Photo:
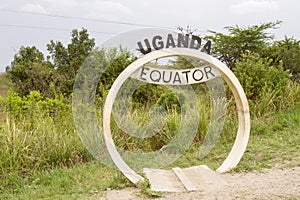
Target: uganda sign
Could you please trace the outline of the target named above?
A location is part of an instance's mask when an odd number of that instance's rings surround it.
[[[226,93],[223,84],[227,84],[226,89],[230,89],[235,99],[238,124],[236,138],[231,150],[225,160],[216,170],[221,173],[231,170],[238,164],[246,149],[250,133],[250,114],[248,102],[242,86],[232,71],[222,62],[209,54],[211,49],[211,42],[194,35],[171,32],[169,30],[143,29],[129,32],[118,35],[104,43],[102,48],[113,54],[106,54],[100,51],[90,55],[83,64],[75,81],[73,100],[73,113],[76,129],[82,141],[93,156],[105,164],[110,161],[120,170],[131,182],[136,183],[144,180],[142,174],[144,169],[164,168],[177,160],[182,154],[190,148],[199,129],[200,116],[199,97],[195,93],[200,91],[195,89],[195,84],[202,84],[207,87],[207,100],[210,111],[203,113],[208,115],[207,131],[199,152],[203,151],[206,156],[213,147],[223,130],[224,117],[226,113],[222,107],[226,107]],[[143,108],[143,97],[139,103],[139,108],[135,111],[135,115],[140,115],[140,111],[151,116],[139,124],[132,120],[131,110],[133,94],[142,86],[146,86],[138,92],[150,92],[158,88],[166,88],[162,91],[171,90],[177,96],[181,110],[178,114],[179,121],[176,125],[176,130],[165,129],[168,109],[162,110],[156,99],[146,102],[146,97],[144,103],[148,105]],[[110,87],[108,94],[103,96],[105,100],[103,109],[95,108],[96,91],[102,74],[112,65],[105,58],[114,55],[118,55],[116,49],[121,46],[125,48],[135,56],[118,76]],[[162,133],[170,137],[167,144],[151,151],[132,151],[118,147],[114,142],[114,130],[122,130],[118,133],[126,134],[140,141],[139,145],[143,145],[143,139],[152,137],[160,131],[170,130]],[[111,61],[120,64],[118,59],[111,59]],[[97,123],[100,115],[102,124]],[[179,66],[178,60],[185,60]],[[221,96],[220,87],[224,91]],[[156,92],[162,96],[167,94]],[[152,84],[159,85],[152,88]],[[111,128],[113,122],[115,127]]]

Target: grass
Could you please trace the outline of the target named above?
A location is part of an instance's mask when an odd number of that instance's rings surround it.
[[[73,168],[67,168],[55,169],[47,171],[35,172],[24,177],[19,177],[21,176],[8,174],[5,178],[7,187],[0,192],[0,199],[99,199],[106,189],[112,187],[116,187],[116,182],[120,183],[122,179],[118,178],[118,172],[98,163],[91,162],[83,165],[79,165]]]
[[[61,168],[57,168],[40,171],[34,171],[24,176],[14,173],[7,173],[1,178],[2,182],[1,187],[0,199],[99,199],[105,192],[109,188],[115,188],[119,189],[133,185],[126,180],[121,173],[113,169],[106,167],[99,163],[91,161],[83,164],[77,164],[70,168],[65,167]],[[247,149],[240,163],[234,171],[247,171],[258,170],[275,166],[288,167],[299,166],[300,121],[300,105],[297,105],[288,112],[283,112],[277,113],[267,119],[263,119],[259,118],[252,121],[252,130],[251,135]],[[231,147],[231,141],[227,140],[227,144],[223,142],[225,138],[222,136],[219,142],[208,156],[203,159],[197,158],[197,151],[198,147],[196,143],[189,151],[173,164],[174,166],[187,167],[193,165],[206,164],[212,168],[218,167],[224,159]],[[153,193],[148,187],[146,183],[139,186],[142,196],[160,197],[161,193]]]
[[[5,97],[7,94],[8,89],[12,84],[6,73],[0,73],[0,96]]]
[[[1,179],[0,188],[0,199],[99,199],[107,189],[118,189],[133,186],[121,173],[114,169],[109,168],[93,160],[81,142],[74,128],[71,115],[56,116],[57,121],[46,115],[41,115],[37,112],[29,118],[15,118],[5,113],[4,109],[0,108],[0,117],[1,121],[0,128],[0,175]],[[252,127],[248,147],[241,161],[234,171],[246,171],[259,170],[276,166],[285,167],[299,166],[300,160],[299,154],[300,150],[300,113],[299,90],[292,98],[298,99],[282,109],[278,112],[268,110],[252,116]],[[186,167],[205,164],[214,169],[221,165],[228,154],[234,141],[237,127],[236,115],[228,115],[222,134],[212,151],[205,158],[199,158],[199,148],[208,124],[200,124],[199,132],[191,148],[174,163],[167,167]],[[178,131],[178,114],[174,111],[169,118],[163,131],[151,139],[145,139],[145,144],[141,141],[122,136],[121,132],[117,132],[122,139],[118,144],[132,150],[137,146],[146,151],[156,150],[168,143],[171,137],[167,133]],[[137,186],[141,191],[141,197],[158,197],[162,195],[149,190],[149,183],[146,182]],[[205,114],[208,108],[204,106],[200,108],[202,112],[201,119],[208,123],[209,117]],[[141,119],[148,118],[139,112],[133,112],[133,118]],[[37,105],[33,100],[31,105]],[[36,112],[38,107],[33,107]]]
[[[277,166],[284,167],[289,167],[300,166],[300,158],[299,154],[300,150],[300,104],[299,104],[287,111],[283,111],[270,116],[267,119],[263,118],[252,119],[252,125],[251,132],[247,148],[240,162],[234,171],[245,171],[260,170],[264,168],[269,168]],[[214,148],[205,158],[201,159],[198,156],[199,145],[195,144],[188,153],[187,153],[174,163],[171,166],[187,167],[191,165],[198,165],[205,164],[214,169],[221,165],[231,149],[234,139],[227,135],[222,135]]]
[[[76,132],[66,124],[60,123],[59,126],[49,118],[39,118],[37,117],[35,122],[29,122],[25,120],[16,120],[11,116],[6,116],[5,122],[0,129],[0,142],[1,146],[0,163],[0,175],[13,172],[21,174],[27,174],[33,171],[51,169],[59,166],[63,167],[72,166],[76,163],[82,163],[92,159],[91,157],[77,136]],[[36,124],[32,129],[32,123]]]

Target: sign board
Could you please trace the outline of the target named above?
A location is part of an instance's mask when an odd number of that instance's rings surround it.
[[[182,70],[166,69],[155,68],[146,66],[142,66],[142,67],[135,71],[130,77],[145,82],[154,84],[167,85],[187,85],[205,82],[221,75],[219,73],[214,67],[213,69],[211,66],[207,66],[196,68],[186,69]]]

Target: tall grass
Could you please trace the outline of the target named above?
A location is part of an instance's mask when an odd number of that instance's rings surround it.
[[[59,112],[55,113],[51,113],[53,109],[47,109],[40,104],[43,103],[47,103],[47,105],[54,102],[51,100],[46,100],[27,101],[25,108],[22,99],[18,105],[14,104],[14,109],[9,111],[11,103],[8,97],[6,102],[2,100],[0,112],[0,153],[0,176],[2,177],[6,174],[13,173],[22,175],[30,173],[36,170],[44,170],[59,167],[68,167],[91,160],[91,157],[83,145],[78,137],[74,127],[71,112],[65,111],[62,116]],[[58,106],[56,103],[54,107]]]
[[[6,73],[0,73],[0,96],[4,97],[7,95],[8,87],[9,89],[12,85],[12,82],[11,81]]]
[[[252,116],[252,118],[267,118],[273,115],[277,112],[288,110],[291,108],[295,107],[300,101],[300,87],[298,83],[294,82],[289,82],[287,86],[285,88],[282,95],[278,96],[276,96],[276,90],[267,92],[260,98],[254,102],[250,100],[250,108]]]
[[[36,119],[32,128],[28,129],[28,125],[26,121],[17,121],[10,116],[6,116],[6,123],[1,127],[0,134],[0,147],[1,151],[0,158],[0,165],[1,173],[15,172],[22,173],[28,173],[33,170],[43,170],[58,167],[70,166],[87,161],[89,156],[79,139],[73,128],[63,128],[53,122],[52,118],[42,118]]]
[[[196,132],[194,140],[195,143],[202,142],[206,134],[211,116],[211,108],[209,95],[205,95],[201,94],[196,97],[198,102],[193,102],[193,104],[197,104],[199,106],[190,105],[184,100],[180,103],[179,100],[184,98],[181,93],[175,94],[175,92],[169,90],[165,90],[159,95],[155,94],[160,97],[156,99],[151,99],[152,103],[146,102],[142,104],[133,100],[128,103],[128,105],[130,111],[129,115],[119,111],[120,115],[124,116],[114,115],[116,119],[112,121],[111,127],[114,140],[117,146],[125,150],[138,151],[157,151],[169,144],[170,142],[179,132],[180,127],[188,132]],[[189,122],[195,119],[199,119],[198,127],[194,124]],[[197,107],[198,110],[192,110],[192,106]],[[186,115],[186,119],[182,118]],[[180,106],[182,102],[183,107]],[[121,126],[124,128],[119,128]]]
[[[21,98],[9,93],[7,98],[0,100],[0,176],[3,180],[2,185],[10,174],[17,174],[22,176],[36,171],[40,171],[63,167],[70,167],[93,160],[90,154],[82,144],[75,130],[70,105],[64,98],[58,97],[55,99],[44,99],[37,94]],[[119,128],[115,121],[112,121],[111,127],[113,131],[115,144],[123,149],[133,151],[139,151],[141,150],[145,152],[158,150],[169,144],[178,131],[182,115],[181,111],[175,101],[171,101],[173,105],[166,105],[167,114],[165,123],[163,127],[158,133],[151,137],[147,138],[139,138],[133,137],[127,134]],[[273,101],[272,92],[263,96],[254,104],[250,104],[250,109],[252,112],[252,124],[254,128],[253,134],[264,134],[268,120],[272,120],[274,115],[278,112],[292,109],[300,106],[300,86],[295,83],[290,83],[286,88],[283,95],[280,100]],[[209,162],[216,162],[211,166],[218,166],[227,154],[226,150],[230,150],[236,134],[237,122],[236,110],[233,99],[229,99],[226,121],[220,137],[215,147],[205,160],[209,160]],[[186,152],[189,158],[184,165],[198,164],[197,156],[210,122],[210,99],[206,97],[202,98],[199,97],[199,116],[200,118],[198,130],[191,149]],[[149,119],[150,106],[147,104],[143,107],[133,102],[131,113],[131,118],[138,124],[142,124]],[[284,125],[278,125],[279,128]]]

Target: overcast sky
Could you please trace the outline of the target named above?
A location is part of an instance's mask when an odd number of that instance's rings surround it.
[[[197,29],[199,34],[205,34],[208,30],[223,31],[223,27],[238,25],[241,27],[273,21],[279,20],[283,21],[279,29],[272,31],[275,35],[277,39],[283,39],[285,35],[300,39],[300,26],[298,22],[300,17],[300,0],[121,0],[42,0],[0,0],[0,29],[1,33],[0,42],[0,71],[4,71],[5,66],[9,65],[13,58],[14,54],[18,52],[20,46],[35,46],[46,54],[46,45],[50,40],[61,41],[65,44],[69,42],[71,30],[75,28],[80,29],[83,27],[89,30],[91,37],[95,38],[98,45],[107,39],[117,34],[122,32],[145,27],[122,24],[123,22],[137,24],[158,26],[161,27],[169,27],[175,30],[177,26],[181,26],[185,27],[189,24],[193,29]],[[121,23],[108,23],[100,20],[107,20]],[[81,19],[83,18],[92,19],[99,19],[94,21]]]

